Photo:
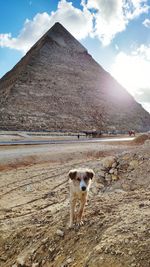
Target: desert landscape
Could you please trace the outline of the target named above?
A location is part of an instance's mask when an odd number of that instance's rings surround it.
[[[146,267],[150,266],[150,254],[149,252],[150,242],[150,146],[149,135],[145,134],[127,142],[62,144],[55,145],[19,146],[0,146],[0,153],[0,266],[4,267],[17,267],[21,266],[28,267],[74,267],[130,267]],[[70,230],[68,226],[69,220],[69,194],[68,171],[73,168],[78,167],[91,167],[95,172],[95,177],[90,190],[88,201],[85,211],[85,224],[80,227],[75,227]]]
[[[74,30],[81,27],[76,22],[77,17],[85,14],[82,20],[85,25],[85,17],[92,15],[92,28],[97,27],[92,33],[88,32],[88,36],[91,40],[90,48],[96,38],[95,34],[101,21],[96,22],[96,18],[102,14],[108,9],[109,19],[104,23],[105,28],[109,20],[111,26],[123,25],[123,32],[129,21],[111,23],[111,11],[122,10],[121,14],[117,12],[114,16],[115,20],[122,15],[125,20],[125,11],[133,10],[136,0],[132,5],[126,1],[107,1],[98,1],[95,12],[86,5],[86,1],[81,1],[82,10],[73,7],[73,2],[59,1],[57,12],[51,11],[50,15],[44,12],[44,20],[41,13],[37,13],[33,20],[28,16],[25,21],[23,30],[18,35],[19,40],[18,51],[22,50],[22,57],[11,70],[7,67],[4,75],[0,80],[0,267],[150,267],[150,114],[148,110],[149,104],[149,82],[145,83],[146,78],[143,73],[149,76],[148,62],[143,65],[143,61],[149,53],[143,44],[139,48],[135,45],[137,51],[130,51],[130,55],[136,59],[136,65],[132,66],[133,60],[118,67],[117,72],[131,85],[127,89],[122,85],[92,57],[90,53],[59,21],[55,22],[63,4],[62,14],[67,6],[69,11],[65,12],[65,19],[75,20]],[[70,197],[68,173],[72,168],[91,168],[95,173],[86,205],[83,225],[69,228]],[[121,52],[125,37],[118,47],[118,40],[113,43],[113,47],[103,53],[104,46],[101,46],[101,57],[107,61],[112,57],[111,64],[115,64],[115,56],[120,53],[122,58],[130,58],[125,55],[128,45],[124,44],[125,52]],[[11,45],[12,51],[16,46],[17,40],[9,29],[8,34],[0,34],[0,48]],[[138,1],[138,10],[134,14],[128,13],[128,20],[140,13],[139,5],[143,2],[145,13],[150,9],[145,6],[146,1]],[[20,1],[29,2],[30,8],[22,10],[31,10],[32,4],[40,1]],[[43,31],[39,32],[42,22],[47,21]],[[99,55],[99,45],[95,44],[95,52]],[[138,37],[143,35],[143,31],[136,30]],[[32,42],[25,42],[28,37],[34,37]],[[137,62],[137,53],[144,56]],[[103,4],[102,12],[96,9]],[[111,39],[116,36],[111,28],[112,35]],[[148,26],[149,20],[142,24]],[[34,27],[39,19],[38,28]],[[129,71],[129,80],[125,75]],[[8,62],[12,57],[7,55]],[[136,37],[131,43],[135,44]],[[126,4],[122,7],[118,3]],[[21,39],[25,33],[25,40]],[[23,12],[19,11],[16,17]],[[137,70],[140,65],[142,70]],[[55,20],[51,19],[55,15]]]

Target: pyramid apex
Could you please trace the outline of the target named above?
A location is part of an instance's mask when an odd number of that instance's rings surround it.
[[[47,36],[53,40],[59,45],[75,51],[78,52],[84,52],[88,50],[71,34],[60,22],[56,22],[49,30],[44,36]]]
[[[61,31],[59,30],[67,31],[65,27],[59,22],[55,22],[57,23],[54,23],[52,27],[48,30],[48,32],[51,31]]]
[[[63,27],[63,26],[60,22],[56,22],[53,26],[57,26],[58,25]]]

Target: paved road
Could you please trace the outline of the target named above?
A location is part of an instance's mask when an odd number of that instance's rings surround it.
[[[134,139],[136,137],[128,137],[122,138],[112,137],[110,138],[104,138],[94,139],[90,139],[68,140],[26,140],[8,141],[0,141],[0,146],[9,145],[34,145],[51,144],[60,144],[83,143],[89,143],[106,142],[111,142],[126,141],[130,141]]]

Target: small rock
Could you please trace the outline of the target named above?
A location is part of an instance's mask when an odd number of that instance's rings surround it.
[[[5,245],[4,249],[5,247],[5,251],[9,250],[9,245]]]
[[[18,256],[17,261],[16,261],[18,265],[24,266],[25,264],[25,256]]]
[[[50,215],[49,213],[47,216],[46,214],[46,219],[48,219],[52,217],[51,213]]]
[[[0,255],[0,260],[6,262],[7,260],[7,256],[6,255],[2,255],[1,257]]]
[[[32,192],[33,190],[33,189],[32,185],[27,185],[25,189],[26,192]]]
[[[117,169],[114,169],[114,175],[117,175],[118,173]]]
[[[115,162],[112,164],[112,168],[116,168],[117,164],[117,162]]]
[[[106,174],[105,179],[107,181],[111,181],[111,175],[110,174]]]
[[[55,249],[54,248],[50,248],[48,249],[51,254]]]
[[[113,174],[111,177],[113,181],[119,180],[118,179],[118,177],[117,176]]]
[[[32,263],[32,267],[39,267],[39,263]]]
[[[128,244],[129,243],[129,239],[126,238],[124,241],[125,244]]]
[[[129,164],[130,168],[133,169],[131,168],[135,169],[138,165],[138,160],[132,160]]]
[[[49,237],[45,238],[40,242],[43,244],[47,242],[49,238],[47,238]]]
[[[118,250],[115,251],[116,255],[118,255],[122,253]]]
[[[44,258],[42,261],[42,265],[43,265],[47,262],[46,261]]]
[[[68,258],[66,261],[66,263],[70,264],[72,261],[73,263],[73,259],[72,258]]]
[[[62,230],[58,229],[56,232],[57,235],[63,237],[64,236],[64,232]]]
[[[111,156],[107,157],[105,157],[101,162],[103,168],[111,168],[113,163],[115,163],[116,160],[115,157]]]
[[[109,173],[112,174],[114,173],[115,169],[113,168],[109,170]]]

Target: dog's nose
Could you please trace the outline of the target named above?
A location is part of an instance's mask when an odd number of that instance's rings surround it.
[[[87,189],[85,188],[87,187],[83,186],[81,187],[82,191],[85,191]]]

